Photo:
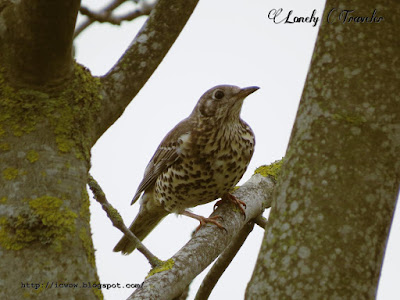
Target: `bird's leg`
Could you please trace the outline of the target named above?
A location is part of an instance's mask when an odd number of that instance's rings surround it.
[[[214,210],[224,201],[228,201],[238,206],[242,214],[245,216],[245,212],[246,204],[233,195],[229,193],[225,193],[221,198],[221,200],[217,201],[214,206]],[[244,207],[244,208],[242,207],[243,205]]]
[[[207,223],[212,223],[214,224],[221,229],[225,230],[226,232],[226,228],[219,223],[216,219],[220,218],[221,219],[223,217],[219,216],[215,216],[207,218],[193,213],[185,210],[181,214],[195,219],[199,221],[200,223],[200,225],[196,228],[196,232],[203,226]]]

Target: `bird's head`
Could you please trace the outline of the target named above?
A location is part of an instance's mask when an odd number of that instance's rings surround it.
[[[236,86],[228,85],[219,85],[210,89],[203,94],[199,100],[192,114],[193,115],[198,118],[206,118],[214,120],[217,122],[227,122],[230,120],[234,121],[239,119],[243,100],[249,95],[259,89],[259,87],[253,86],[244,88],[240,88]]]

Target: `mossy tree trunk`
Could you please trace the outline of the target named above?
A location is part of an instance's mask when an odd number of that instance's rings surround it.
[[[83,282],[98,283],[90,226],[89,203],[86,186],[90,161],[90,150],[96,141],[115,121],[151,75],[176,39],[197,4],[196,0],[160,0],[135,41],[108,74],[100,78],[94,78],[89,71],[75,63],[72,56],[72,42],[77,13],[80,5],[80,0],[56,1],[32,0],[11,1],[0,0],[0,299],[88,299],[103,298],[99,289],[81,288]],[[56,288],[56,284],[78,284],[80,288]],[[153,43],[157,43],[157,47],[151,47]]]
[[[400,3],[393,1],[334,1],[328,0],[326,6],[313,57],[279,182],[276,188],[270,216],[255,270],[246,292],[246,299],[374,299],[376,292],[389,231],[399,189],[400,175],[400,90],[399,78],[400,62],[399,32],[397,19],[400,14]],[[354,9],[353,16],[371,16],[376,8],[376,17],[385,17],[378,23],[359,23],[338,21],[338,14],[343,9]],[[338,9],[331,14],[330,24],[326,16],[334,8]]]

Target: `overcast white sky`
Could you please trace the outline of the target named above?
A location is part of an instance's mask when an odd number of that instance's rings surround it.
[[[143,175],[144,170],[160,141],[171,128],[190,113],[201,94],[214,85],[226,83],[238,85],[242,87],[256,85],[262,88],[246,99],[241,116],[254,130],[257,142],[255,154],[242,182],[246,181],[258,166],[269,163],[284,157],[311,57],[320,20],[316,28],[309,24],[275,24],[267,18],[269,10],[281,8],[286,13],[291,9],[296,16],[310,16],[314,8],[321,17],[325,1],[319,0],[300,1],[230,0],[201,0],[181,35],[159,67],[122,116],[103,136],[94,147],[91,172],[101,185],[110,201],[121,213],[128,226],[138,212],[138,205],[130,206],[131,199]],[[137,251],[128,256],[113,253],[112,249],[123,234],[113,227],[98,204],[92,200],[92,229],[99,275],[102,283],[142,283],[150,268],[145,258]],[[89,68],[94,75],[101,75],[107,72],[122,54],[144,22],[145,16],[132,22],[125,22],[121,27],[96,24],[80,35],[75,44],[77,60]],[[264,232],[257,225],[240,252],[222,277],[211,295],[210,299],[243,299],[245,288],[250,278]],[[186,217],[170,215],[145,239],[145,243],[160,259],[168,259],[186,243],[199,222]],[[388,247],[378,296],[378,300],[397,300],[399,295],[400,259],[396,253],[400,253],[400,221],[397,213]],[[125,299],[134,289],[112,289],[103,291],[106,300]],[[207,216],[212,212],[213,203],[192,209],[196,213]],[[192,282],[190,299],[194,298],[195,293],[208,269]],[[89,7],[100,8],[108,1],[86,0],[82,2]],[[132,5],[124,5],[119,11],[125,12]]]

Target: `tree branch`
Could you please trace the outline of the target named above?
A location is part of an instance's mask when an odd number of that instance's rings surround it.
[[[106,16],[108,16],[118,7],[122,4],[128,0],[113,0],[110,4],[103,9],[101,13]],[[88,19],[82,22],[75,30],[74,34],[74,38],[75,38],[88,27],[96,21],[95,19],[89,18]]]
[[[207,300],[213,289],[222,275],[234,258],[253,229],[254,227],[254,222],[250,221],[244,225],[237,235],[229,245],[219,257],[204,279],[196,295],[195,300]]]
[[[219,229],[212,225],[203,226],[182,249],[169,260],[170,265],[160,269],[161,271],[152,275],[145,280],[142,288],[136,290],[128,299],[172,299],[180,295],[193,279],[209,265],[229,244],[238,233],[244,225],[257,216],[261,214],[265,207],[269,206],[273,188],[275,184],[272,180],[259,174],[255,174],[246,183],[233,193],[237,197],[246,203],[246,215],[244,219],[242,214],[233,204],[227,203],[221,204],[218,208],[211,216],[218,215],[223,218],[222,225],[229,230],[226,231]]]
[[[7,75],[11,77],[12,81],[20,85],[27,85],[34,86],[41,89],[58,85],[63,82],[69,77],[73,69],[72,50],[72,45],[73,33],[80,1],[79,0],[65,1],[25,0],[21,1],[14,1],[13,5],[8,5],[1,11],[2,23],[0,52],[2,61],[1,64],[6,67]]]
[[[179,35],[194,9],[197,4],[198,0],[160,0],[152,11],[148,19],[127,50],[117,63],[106,75],[102,77],[103,89],[103,103],[96,126],[97,133],[97,137],[100,137],[102,133],[118,119],[132,99],[137,94],[158,66]]]
[[[94,178],[89,174],[88,184],[94,195],[94,198],[101,204],[103,209],[107,214],[113,225],[115,227],[122,231],[126,235],[128,236],[131,241],[135,243],[136,248],[146,257],[152,267],[154,268],[164,263],[149,251],[142,243],[129,229],[124,223],[118,211],[108,202],[104,193],[100,186]]]
[[[120,25],[122,21],[130,21],[136,18],[141,16],[150,14],[151,10],[155,7],[156,2],[153,3],[136,9],[124,15],[120,16],[113,16],[108,12],[103,12],[97,13],[92,11],[85,7],[81,6],[80,10],[79,10],[81,14],[87,16],[88,18],[98,22],[102,23],[106,22],[115,25]]]
[[[267,224],[267,219],[261,215],[260,215],[256,217],[254,221],[256,221],[254,222],[262,228],[265,229],[265,228]]]

